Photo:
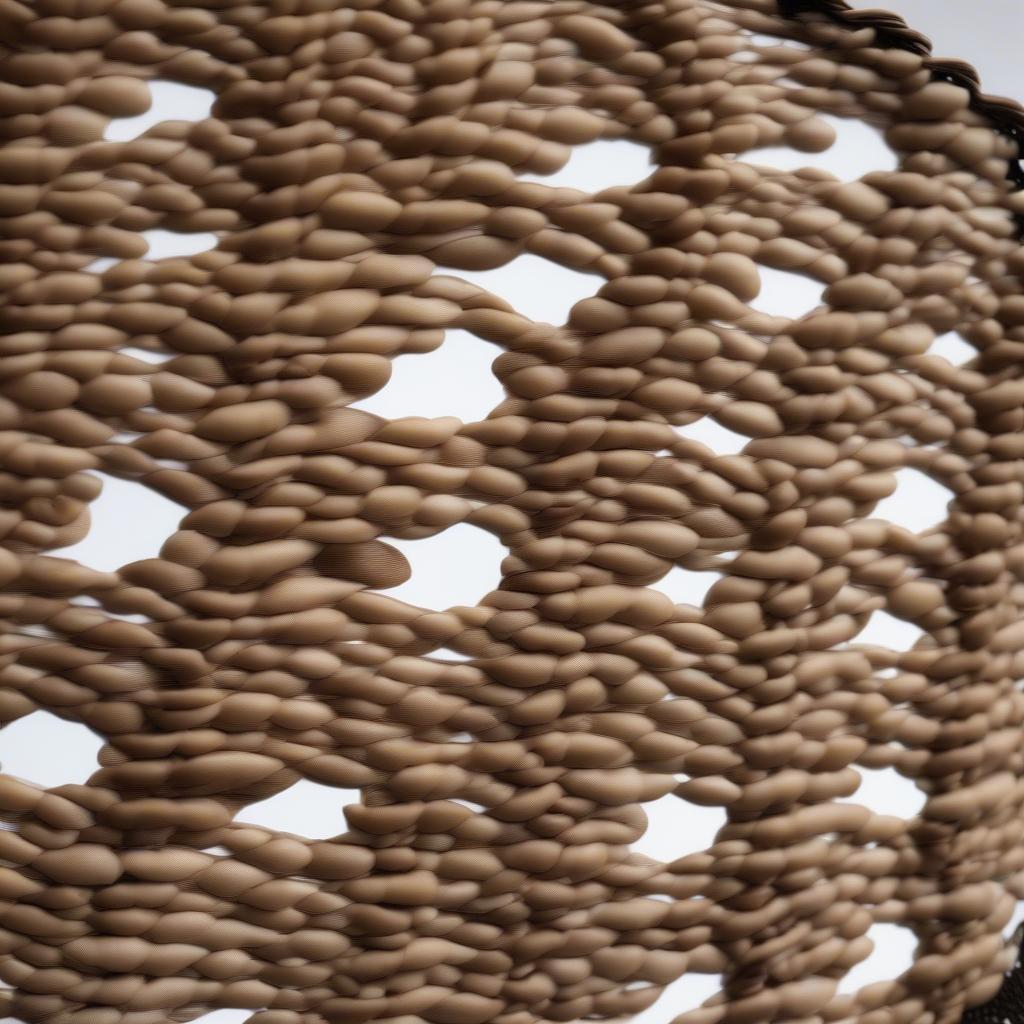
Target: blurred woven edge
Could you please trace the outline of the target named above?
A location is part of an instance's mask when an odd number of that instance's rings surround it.
[[[1008,178],[1018,190],[1024,188],[1024,107],[1018,101],[982,93],[979,72],[965,61],[930,57],[926,62],[936,79],[949,81],[970,91],[972,108],[988,118],[999,132],[1017,142],[1018,154],[1008,162]],[[931,55],[932,43],[928,37],[912,28],[897,14],[880,9],[855,10],[844,0],[778,0],[778,12],[785,17],[797,19],[804,14],[820,14],[855,29],[874,28],[879,45],[906,49],[921,55]],[[1018,947],[1017,957],[996,997],[986,1004],[967,1010],[962,1017],[962,1024],[1024,1024],[1024,923],[1018,926],[1011,939]],[[1024,239],[1024,218],[1018,215],[1016,219],[1020,235]]]

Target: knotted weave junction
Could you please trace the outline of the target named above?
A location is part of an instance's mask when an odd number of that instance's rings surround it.
[[[927,43],[891,15],[850,13],[842,2],[501,0],[0,0],[0,321],[0,723],[46,711],[100,734],[105,744],[89,782],[44,789],[10,775],[0,778],[0,1016],[51,1024],[165,1024],[223,1008],[250,1009],[252,1024],[513,1024],[630,1019],[679,978],[721,975],[721,993],[681,1011],[666,999],[663,1024],[952,1024],[996,995],[1017,951],[1003,936],[1024,894],[1024,542],[1024,310],[1019,108],[981,93],[970,67],[929,59]],[[453,328],[501,346],[493,369],[507,396],[483,421],[377,417],[358,404],[387,385],[394,357],[433,351]],[[388,593],[411,573],[396,540],[426,539],[459,523],[492,533],[507,550],[499,586],[469,607],[415,607]],[[60,554],[88,534],[91,507],[112,476],[181,504],[181,525],[154,557],[105,572]],[[535,322],[459,273],[503,266],[525,252],[593,276],[593,291],[560,326]],[[828,150],[836,133],[823,113],[879,127],[899,167],[844,178],[761,165],[758,147]],[[517,178],[551,172],[599,137],[649,146],[650,176],[593,194]],[[335,836],[317,840],[246,823],[246,808],[305,779],[339,788]],[[710,848],[662,862],[633,849],[673,794],[683,850],[688,804],[720,808],[724,824]],[[210,117],[160,123],[127,142],[106,138],[110,121],[144,113],[156,79],[213,90]],[[950,492],[946,519],[921,533],[872,515],[909,468]],[[864,988],[842,986],[881,923],[909,930],[918,944],[913,967]],[[892,769],[921,789],[923,809],[906,819],[858,803],[858,784],[867,769]],[[818,281],[822,303],[793,319],[757,307],[766,267]],[[216,247],[190,257],[147,259],[142,232],[216,233]],[[674,603],[657,586],[672,568],[722,573],[701,607]],[[857,639],[882,612],[922,631],[905,651]],[[744,437],[741,451],[721,455],[685,433],[706,417]],[[951,330],[975,353],[960,366],[929,349]]]

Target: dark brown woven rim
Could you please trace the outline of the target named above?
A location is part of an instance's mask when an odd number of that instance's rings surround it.
[[[855,10],[844,0],[778,0],[778,13],[785,17],[797,20],[803,14],[818,14],[852,29],[873,28],[879,46],[907,50],[927,58],[924,63],[936,80],[946,81],[968,90],[971,96],[970,108],[987,118],[998,132],[1016,143],[1017,155],[1008,161],[1007,177],[1017,190],[1024,188],[1024,107],[1017,101],[983,93],[978,73],[972,65],[962,60],[931,57],[932,44],[929,38],[912,28],[897,14],[879,9]],[[1014,215],[1020,237],[1024,239],[1024,213]]]

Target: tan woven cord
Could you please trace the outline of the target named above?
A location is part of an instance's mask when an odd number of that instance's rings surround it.
[[[98,733],[105,744],[89,784],[48,788],[0,775],[0,1017],[52,1024],[159,1024],[190,1021],[220,1006],[252,1010],[251,1024],[529,1024],[631,1018],[678,978],[722,975],[722,991],[669,1024],[948,1024],[995,995],[1017,951],[1001,936],[1024,894],[1024,251],[1018,238],[1020,109],[983,95],[966,65],[930,61],[925,42],[888,14],[856,15],[830,0],[651,0],[0,0],[0,725],[44,710]],[[493,368],[508,397],[481,421],[378,417],[357,405],[387,385],[394,356],[434,351],[455,328],[502,348]],[[507,550],[499,586],[468,607],[415,607],[390,594],[411,572],[396,540],[425,539],[459,523],[490,532]],[[155,557],[103,572],[59,553],[85,536],[105,476],[180,503],[182,523]],[[535,322],[459,273],[498,267],[526,252],[591,275],[594,289],[561,326]],[[900,166],[858,176],[761,166],[756,147],[825,151],[836,134],[821,112],[880,127]],[[516,178],[556,171],[577,147],[603,137],[650,147],[650,176],[593,194]],[[246,808],[302,780],[339,787],[335,832],[319,840],[246,823]],[[715,845],[663,863],[635,849],[666,795],[722,811]],[[126,142],[105,138],[109,123],[147,110],[150,80],[172,80],[216,93],[209,118],[162,122]],[[909,468],[949,490],[948,518],[921,533],[872,515]],[[910,929],[919,944],[912,968],[863,989],[839,989],[881,923]],[[764,267],[819,281],[822,303],[794,320],[758,308]],[[909,820],[858,803],[862,771],[889,768],[918,786],[924,807]],[[143,231],[217,234],[216,248],[188,257],[147,259]],[[722,572],[701,607],[675,603],[657,588],[670,569]],[[896,652],[857,637],[883,611],[923,631],[915,646]],[[719,454],[685,433],[707,417],[744,438],[740,453]],[[952,330],[976,351],[962,366],[928,350]]]

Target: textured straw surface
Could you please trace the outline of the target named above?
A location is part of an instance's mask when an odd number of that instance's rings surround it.
[[[222,1007],[251,1008],[253,1024],[509,1024],[629,1018],[681,975],[722,975],[722,991],[678,1024],[951,1024],[995,995],[1017,952],[1001,936],[1024,893],[1023,592],[1024,253],[1018,240],[1018,109],[980,95],[969,67],[929,61],[925,43],[889,15],[852,16],[837,2],[659,0],[598,5],[577,0],[0,0],[0,257],[0,529],[0,722],[45,710],[95,731],[106,742],[89,784],[50,788],[0,776],[0,1016],[56,1024],[165,1024]],[[482,421],[380,417],[351,406],[386,386],[394,356],[432,351],[456,328],[503,348],[493,368],[508,397]],[[411,571],[392,539],[416,542],[459,523],[492,533],[507,550],[500,586],[469,607],[415,607],[389,594]],[[87,534],[102,473],[183,505],[181,524],[156,557],[104,572],[59,554]],[[561,325],[538,324],[458,274],[503,265],[525,252],[593,275],[593,291]],[[847,178],[758,166],[756,146],[826,150],[835,134],[821,111],[881,127],[900,167]],[[526,181],[601,136],[650,146],[651,176],[593,195]],[[335,835],[320,840],[245,824],[247,807],[303,779],[340,788]],[[724,825],[711,848],[661,862],[631,848],[667,797],[721,809]],[[213,89],[209,118],[162,123],[128,142],[104,139],[109,121],[145,112],[151,78]],[[872,516],[908,467],[949,489],[948,518],[923,533]],[[850,993],[838,984],[870,951],[874,924],[906,927],[919,943],[912,969]],[[875,812],[857,801],[858,769],[894,768],[928,798],[911,820]],[[764,267],[809,276],[823,288],[821,304],[793,320],[758,309]],[[194,256],[147,261],[144,230],[217,233],[217,248]],[[671,568],[722,572],[701,607],[674,603],[657,588]],[[857,640],[873,613],[919,626],[917,645],[900,651]],[[677,429],[709,419],[743,436],[739,453],[719,454]],[[963,366],[928,351],[949,330],[976,350]]]

